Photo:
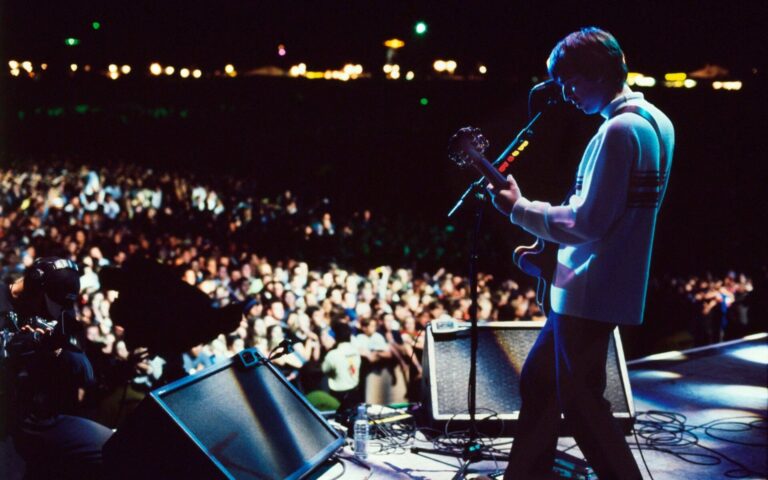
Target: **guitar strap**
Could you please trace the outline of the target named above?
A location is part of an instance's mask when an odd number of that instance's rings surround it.
[[[668,173],[667,168],[667,153],[663,139],[658,124],[653,116],[645,109],[636,105],[626,105],[619,108],[611,114],[611,118],[624,113],[633,113],[638,115],[648,122],[656,133],[659,144],[660,154],[660,178],[664,179]],[[660,197],[659,203],[660,205],[662,199]]]

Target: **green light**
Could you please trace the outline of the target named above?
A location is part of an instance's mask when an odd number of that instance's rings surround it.
[[[420,104],[423,106],[427,106],[429,102],[428,98],[424,97],[423,96],[420,100]]]
[[[427,25],[424,21],[420,21],[418,22],[417,22],[414,28],[416,34],[419,35],[424,35],[427,31]]]
[[[65,44],[68,46],[76,46],[80,44],[80,40],[76,38],[70,37],[65,39]]]
[[[101,23],[97,21],[93,21],[95,22],[92,22],[92,28],[95,30],[99,30],[101,27]]]

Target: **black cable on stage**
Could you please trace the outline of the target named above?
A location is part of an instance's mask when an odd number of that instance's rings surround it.
[[[343,476],[346,472],[346,466],[345,464],[338,455],[334,455],[331,459],[333,463],[340,464],[342,471],[336,476],[328,480],[337,480]]]
[[[638,446],[642,454],[642,449],[653,450],[668,454],[688,463],[705,466],[711,466],[718,465],[726,461],[738,467],[725,472],[725,476],[729,478],[744,478],[752,476],[765,477],[765,472],[757,472],[724,454],[701,444],[699,438],[693,431],[703,429],[705,434],[717,440],[742,445],[758,447],[765,447],[765,444],[755,444],[733,440],[710,434],[713,431],[747,431],[752,429],[765,430],[766,419],[754,416],[727,417],[695,426],[686,426],[687,417],[681,413],[658,411],[639,412],[637,416],[637,422],[641,427],[637,433],[645,441],[647,446]],[[682,447],[697,447],[710,453],[679,452],[673,449]],[[738,430],[725,429],[721,425],[737,425],[742,429]],[[752,418],[753,422],[736,422],[730,421],[741,418]],[[648,420],[641,419],[644,415]]]
[[[369,472],[367,476],[362,480],[368,480],[372,475],[374,471],[373,466],[372,466],[352,455],[336,454],[337,458],[340,458],[351,462],[368,470]]]

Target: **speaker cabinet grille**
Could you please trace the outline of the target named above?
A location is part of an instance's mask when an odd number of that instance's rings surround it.
[[[152,392],[105,446],[105,456],[111,469],[125,474],[123,478],[165,478],[169,473],[175,478],[218,478],[269,479],[300,478],[326,459],[343,444],[343,439],[285,379],[271,364],[257,363],[249,368],[241,367],[235,358]],[[264,360],[255,350],[251,359]]]
[[[520,375],[525,360],[545,322],[495,322],[479,326],[479,344],[477,362],[477,418],[483,418],[495,413],[493,421],[504,421],[506,427],[514,428],[521,404],[519,387]],[[470,360],[470,329],[435,331],[430,324],[427,329],[424,356],[423,354],[426,402],[431,419],[435,422],[456,421],[460,422],[469,420],[468,405],[468,392]],[[606,368],[607,378],[605,397],[611,404],[614,417],[621,420],[624,428],[629,429],[634,412],[620,337],[617,329],[610,342]]]

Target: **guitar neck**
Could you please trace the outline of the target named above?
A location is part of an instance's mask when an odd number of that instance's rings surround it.
[[[474,160],[472,164],[495,189],[500,190],[504,189],[508,187],[508,183],[505,177],[479,152],[473,150],[468,152]]]

